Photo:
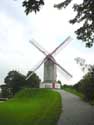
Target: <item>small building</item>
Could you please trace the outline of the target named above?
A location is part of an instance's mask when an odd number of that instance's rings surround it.
[[[62,86],[58,83],[40,83],[40,88],[47,88],[60,89],[61,87]]]

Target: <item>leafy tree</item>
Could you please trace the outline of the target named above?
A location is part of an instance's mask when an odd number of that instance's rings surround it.
[[[94,0],[83,0],[81,4],[78,4],[76,2],[73,6],[73,10],[78,13],[76,15],[72,20],[71,18],[70,22],[71,24],[80,23],[82,22],[82,26],[75,31],[76,35],[77,33],[77,37],[80,41],[81,40],[86,43],[86,47],[91,47],[93,45],[94,41],[93,38],[94,40]],[[25,12],[27,16],[30,12],[34,11],[35,13],[39,11],[41,6],[44,5],[44,0],[24,0],[22,5],[23,5],[24,8],[25,6]],[[74,0],[61,0],[64,1],[58,4],[55,4],[54,7],[60,9],[65,8]]]
[[[87,71],[85,72],[89,71],[87,72],[92,72],[93,74],[94,70],[94,65],[88,64],[86,63],[85,59],[78,57],[73,60],[77,61],[75,62],[81,66],[82,71]]]
[[[84,94],[85,100],[89,101],[94,100],[94,66],[91,66],[90,70],[88,72],[83,78],[84,79],[81,79],[78,83],[74,85],[74,88],[78,91],[82,92]]]
[[[60,80],[57,81],[61,86],[62,84]]]
[[[40,6],[43,5],[44,5],[44,1],[42,0],[24,0],[22,4],[23,7],[25,7],[25,12],[27,16],[30,12],[34,11],[35,13],[40,10]]]
[[[26,82],[27,86],[26,84],[27,87],[35,88],[39,88],[40,81],[41,81],[39,77],[38,78],[37,74],[33,73],[32,75]],[[27,77],[32,73],[32,71],[28,71],[26,78]]]
[[[1,90],[1,96],[2,98],[6,98],[9,97],[10,94],[9,91],[8,87],[6,85],[2,85],[0,86]]]
[[[70,21],[71,24],[80,23],[82,22],[82,26],[75,31],[76,35],[77,33],[77,38],[83,41],[84,42],[86,42],[86,47],[91,47],[93,45],[94,41],[93,38],[94,40],[94,0],[82,0],[84,1],[80,4],[75,3],[73,6],[74,11],[78,12],[77,13],[76,16],[72,19]],[[60,9],[63,7],[65,8],[74,0],[64,0],[64,2],[59,3],[61,4],[54,5],[54,7],[58,7],[56,8]]]
[[[20,73],[16,71],[10,71],[4,80],[5,84],[7,85],[8,89],[10,89],[13,94],[13,95],[21,89],[25,84],[25,76]]]
[[[79,82],[74,85],[73,84],[73,88],[80,92],[81,90],[81,79]]]
[[[14,71],[10,71],[7,76],[6,76],[4,80],[5,84],[6,85],[2,85],[0,86],[1,88],[1,96],[4,97],[8,97],[8,98],[13,96],[14,94],[15,96],[15,93],[22,89],[24,87],[39,88],[40,81],[41,81],[38,76],[34,73],[32,75],[27,81],[26,78],[30,73],[31,75],[32,71],[30,71],[26,74],[28,75],[26,76],[25,76],[22,74],[18,72],[13,70]]]
[[[84,77],[82,81],[81,87],[80,87],[82,92],[83,92],[85,96],[85,100],[89,101],[94,99],[94,77],[91,77],[91,73],[89,73],[91,72],[87,73]]]

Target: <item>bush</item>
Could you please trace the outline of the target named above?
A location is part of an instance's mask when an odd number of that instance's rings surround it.
[[[74,88],[78,91],[84,94],[84,98],[86,101],[90,101],[94,100],[94,75],[93,77],[91,72],[89,72],[82,78],[84,79],[81,79],[78,83],[74,85]]]
[[[91,80],[91,82],[87,80],[86,82],[85,80],[83,84],[82,82],[81,90],[84,95],[85,98],[83,98],[87,101],[90,101],[94,99],[94,84]]]

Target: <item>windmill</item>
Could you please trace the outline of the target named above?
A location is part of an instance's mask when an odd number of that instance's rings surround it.
[[[57,67],[59,67],[62,71],[63,75],[67,78],[71,78],[73,76],[58,63],[57,62],[54,57],[54,56],[61,47],[65,47],[65,44],[66,46],[69,42],[71,38],[69,37],[67,37],[63,42],[50,53],[49,53],[43,48],[34,40],[30,41],[30,43],[34,46],[41,52],[45,55],[45,57],[41,62],[41,63],[37,65],[33,71],[26,79],[27,80],[31,77],[34,72],[39,69],[42,64],[44,63],[44,80],[42,84],[41,83],[41,87],[46,88],[44,87],[51,88],[59,88],[60,86],[60,84],[56,83],[57,71]]]

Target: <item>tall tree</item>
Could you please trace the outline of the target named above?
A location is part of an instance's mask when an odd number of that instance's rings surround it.
[[[86,100],[89,101],[94,99],[94,74],[93,76],[92,72],[88,72],[83,78],[81,85],[81,91],[84,93],[85,97]],[[94,67],[93,66],[93,68],[94,68]],[[94,73],[94,72],[93,71],[93,73]]]
[[[77,61],[75,62],[81,66],[82,71],[85,71],[86,69],[86,72],[90,72],[94,73],[94,65],[88,64],[87,65],[86,60],[80,57],[78,57],[73,60]]]
[[[1,92],[0,96],[3,98],[7,98],[11,96],[11,94],[7,86],[5,85],[1,85],[0,88],[1,88]]]
[[[25,7],[25,12],[27,16],[30,12],[34,11],[35,13],[40,10],[40,6],[44,5],[44,1],[42,0],[24,0],[22,4],[23,7]]]
[[[90,101],[94,100],[94,65],[92,65],[89,70],[88,73],[86,73],[80,81],[76,84],[74,86],[75,89],[83,93],[84,95],[85,100]]]
[[[82,26],[75,31],[76,35],[77,33],[77,38],[83,41],[84,42],[86,42],[86,47],[91,47],[93,45],[94,41],[94,0],[83,0],[81,4],[80,4],[75,3],[73,6],[73,10],[77,12],[76,16],[72,19],[70,21],[71,24],[79,23],[83,22]],[[62,2],[56,5],[53,6],[59,8],[57,9],[65,8],[74,0],[64,0],[64,2]]]
[[[94,42],[93,38],[94,40],[94,0],[82,0],[82,3],[80,4],[75,3],[73,6],[73,10],[77,12],[76,16],[72,19],[70,21],[71,24],[79,23],[83,22],[81,27],[76,30],[75,33],[77,34],[77,38],[80,40],[81,40],[86,43],[86,47],[92,47]],[[25,6],[25,12],[27,16],[30,12],[34,11],[35,13],[39,11],[41,6],[44,5],[44,0],[24,0],[22,5],[23,5],[24,8]],[[61,0],[64,1],[58,4],[55,4],[54,7],[60,9],[65,8],[74,0]]]
[[[13,95],[21,89],[25,84],[25,76],[20,73],[16,71],[10,71],[4,80],[5,83],[8,89],[10,89]]]
[[[33,73],[32,75],[26,82],[27,85],[26,86],[33,88],[39,88],[40,82],[41,81],[39,77],[39,75],[38,77],[36,73]],[[32,71],[28,71],[26,78],[27,77],[32,73]]]

